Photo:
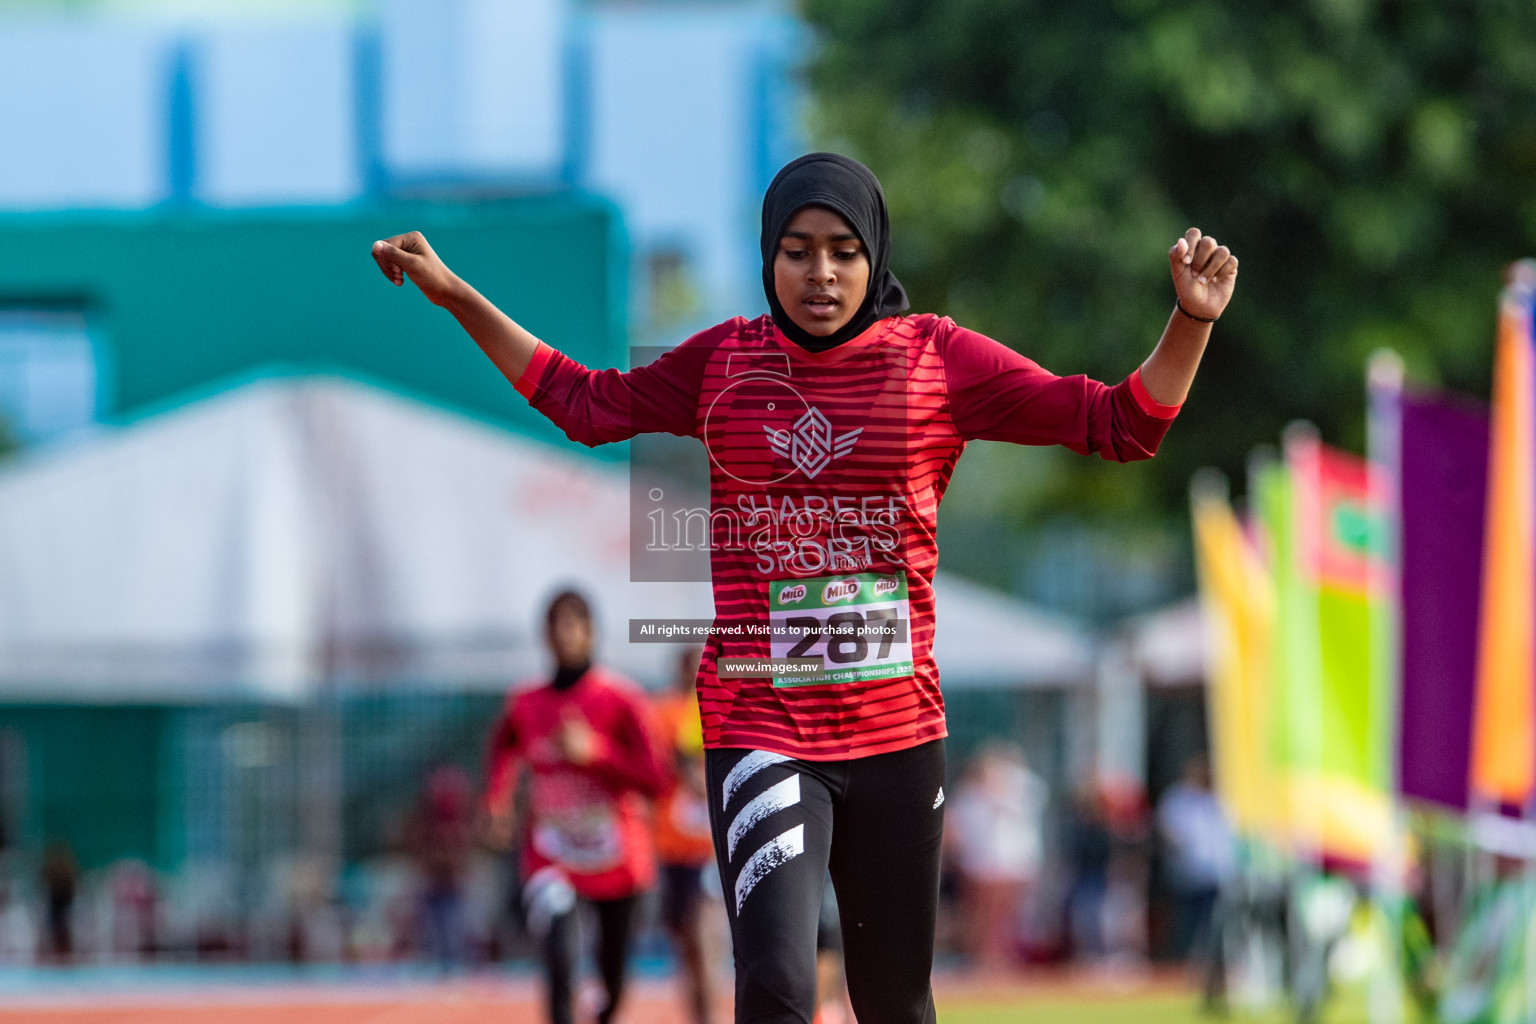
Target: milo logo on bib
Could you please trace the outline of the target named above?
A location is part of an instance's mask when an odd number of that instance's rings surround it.
[[[829,605],[842,601],[850,601],[858,596],[862,588],[861,580],[855,578],[834,581],[826,584],[822,590],[822,605]]]
[[[870,573],[771,583],[769,588],[770,604],[771,653],[774,658],[823,657],[824,668],[821,674],[773,678],[773,684],[780,687],[833,684],[904,677],[913,671],[907,586],[904,573],[886,574]]]

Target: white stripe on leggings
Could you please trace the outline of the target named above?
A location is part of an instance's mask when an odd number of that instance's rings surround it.
[[[789,777],[763,791],[744,806],[732,822],[727,832],[728,850],[728,860],[733,859],[736,848],[741,838],[753,827],[771,814],[798,803],[801,797],[799,775],[792,773]]]
[[[762,769],[791,759],[786,755],[765,751],[755,750],[742,757],[730,771],[724,780],[721,810],[725,811],[735,793],[745,782]]]
[[[804,852],[804,824],[795,826],[772,839],[756,850],[739,872],[735,886],[736,910],[739,916],[744,901],[760,881],[776,868]]]

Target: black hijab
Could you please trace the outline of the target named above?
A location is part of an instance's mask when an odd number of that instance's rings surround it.
[[[810,153],[791,162],[776,175],[764,196],[761,241],[764,286],[773,320],[787,338],[810,351],[824,351],[860,334],[877,321],[905,310],[909,304],[905,291],[889,269],[889,219],[881,187],[875,175],[860,162],[836,153]],[[811,205],[827,207],[844,218],[863,242],[870,262],[869,284],[863,302],[848,323],[828,337],[813,336],[797,325],[781,306],[775,291],[773,266],[783,233],[799,209]]]

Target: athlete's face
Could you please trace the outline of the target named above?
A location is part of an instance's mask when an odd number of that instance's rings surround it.
[[[829,337],[850,321],[864,300],[870,277],[870,266],[865,247],[846,220],[826,207],[808,206],[797,211],[781,237],[773,265],[776,296],[792,321],[812,336]]]
[[[585,616],[569,611],[562,611],[557,613],[549,624],[548,636],[550,647],[559,667],[576,667],[590,662],[594,644],[592,624]]]

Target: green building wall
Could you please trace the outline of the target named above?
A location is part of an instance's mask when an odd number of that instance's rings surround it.
[[[106,420],[131,417],[274,363],[352,370],[404,390],[549,440],[559,438],[553,427],[529,410],[446,312],[429,304],[410,283],[397,289],[380,274],[369,254],[374,239],[420,229],[449,266],[535,334],[588,365],[623,366],[626,352],[625,247],[616,210],[600,199],[571,193],[468,203],[390,203],[319,209],[240,210],[163,209],[135,213],[0,214],[0,308],[79,310],[85,313],[99,353],[101,414]]]
[[[94,867],[126,855],[156,862],[164,844],[165,816],[177,810],[167,805],[163,772],[166,709],[141,706],[10,705],[0,708],[0,727],[18,757],[5,765],[7,771],[22,773],[22,779],[3,779],[10,805],[7,809],[8,844],[35,851],[50,843],[66,843],[84,867]]]

